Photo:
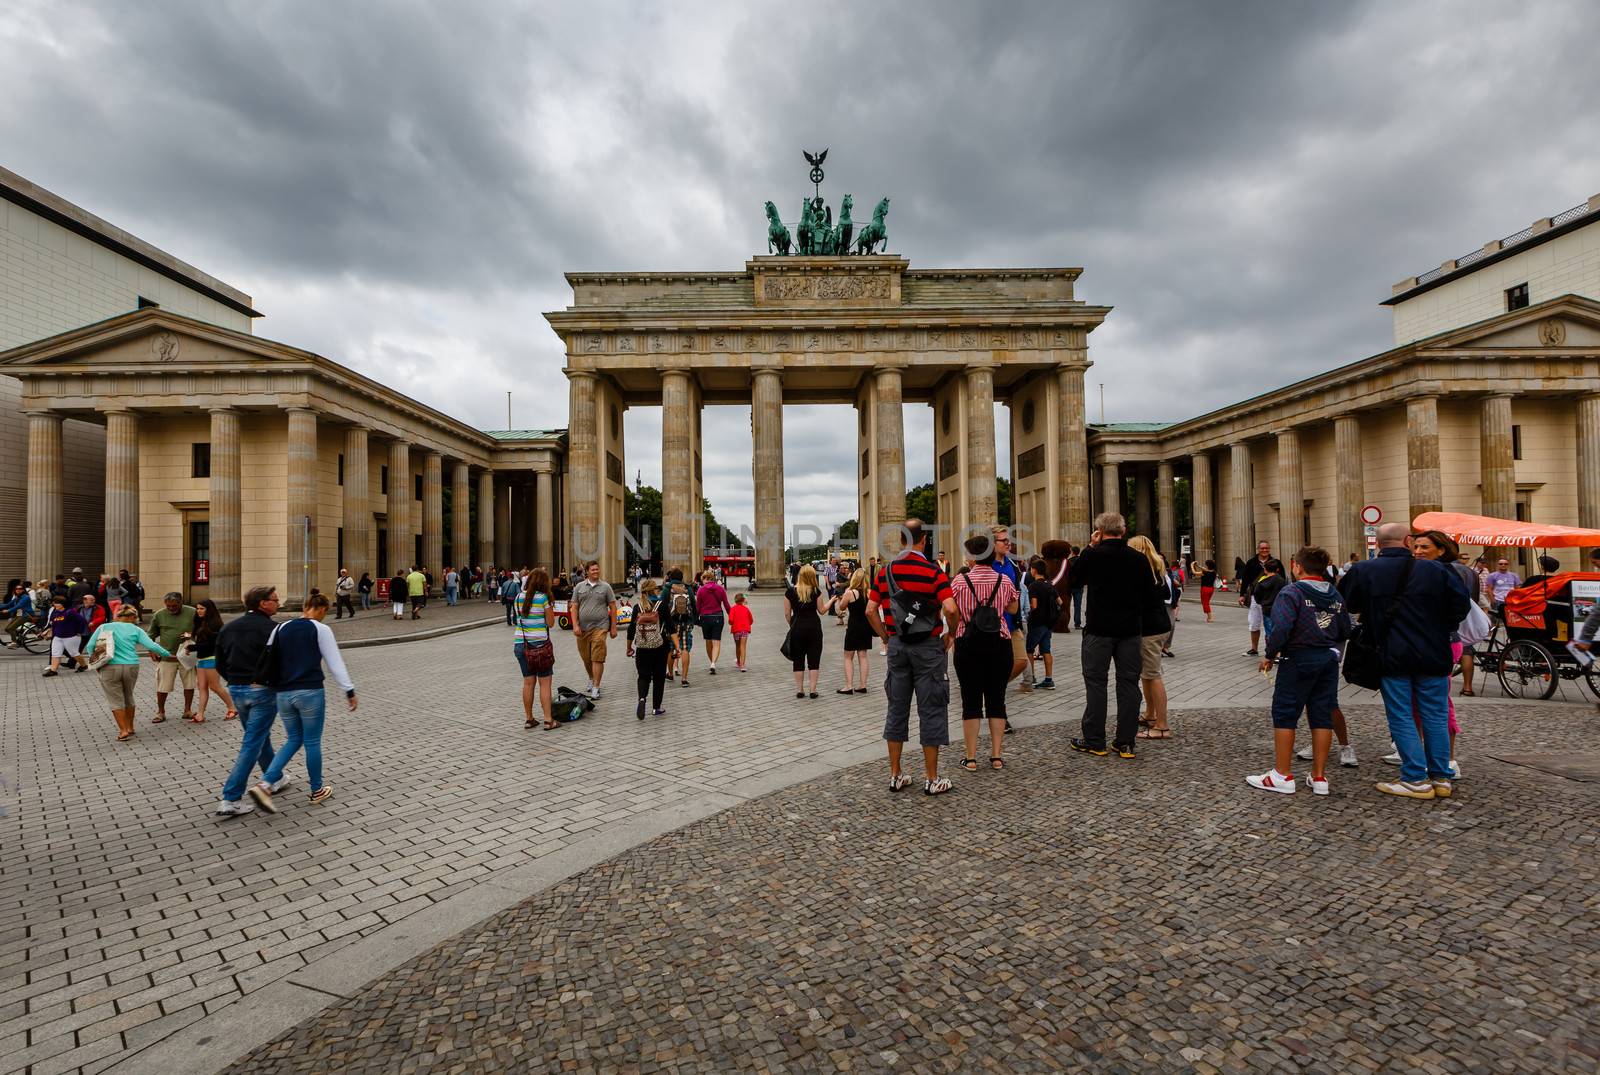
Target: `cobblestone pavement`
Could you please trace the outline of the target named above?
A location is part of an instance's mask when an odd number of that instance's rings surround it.
[[[1125,763],[1068,753],[1069,727],[1037,728],[1018,740],[1009,772],[958,773],[958,794],[945,800],[887,793],[881,764],[868,764],[779,792],[667,835],[580,875],[452,940],[232,1066],[230,1072],[575,1070],[668,1071],[988,1070],[1565,1072],[1593,1070],[1600,1037],[1594,937],[1600,788],[1484,761],[1454,800],[1429,805],[1382,798],[1365,779],[1341,773],[1330,798],[1267,796],[1242,785],[1243,761],[1263,758],[1268,740],[1259,715],[1200,710],[1183,745],[1148,751],[1132,779]],[[1523,738],[1525,710],[1477,709],[1473,726],[1497,738]],[[1600,747],[1593,722],[1569,721],[1550,741]],[[1242,763],[1196,766],[1195,757]]]
[[[640,842],[791,784],[826,775],[880,753],[882,695],[794,701],[787,666],[776,654],[780,617],[776,598],[758,595],[751,674],[731,673],[731,648],[713,679],[697,650],[692,688],[669,687],[668,717],[639,724],[631,715],[632,665],[615,644],[599,713],[556,731],[523,731],[509,640],[495,627],[348,655],[363,703],[355,715],[330,704],[324,770],[336,796],[325,807],[308,806],[300,762],[281,815],[219,819],[210,814],[239,740],[234,722],[151,724],[153,677],[145,665],[136,740],[118,746],[93,675],[41,679],[28,661],[0,665],[0,1015],[0,1071],[210,1071],[455,934]],[[1176,707],[1256,707],[1249,743],[1212,739],[1210,709],[1174,715],[1178,739],[1137,763],[1142,774],[1183,748],[1201,762],[1156,785],[1169,795],[1200,778],[1230,789],[1244,769],[1265,764],[1259,708],[1270,687],[1242,656],[1242,612],[1224,608],[1214,625],[1184,623],[1168,678]],[[1056,637],[1062,690],[1012,695],[1020,749],[1029,749],[1029,726],[1078,716],[1075,634]],[[1593,707],[1519,706],[1517,753],[1533,753],[1566,722],[1583,727]],[[1058,775],[1027,763],[1006,776],[1030,804],[1048,805]],[[1483,760],[1475,721],[1489,700],[1464,703],[1462,755],[1474,780]],[[582,687],[570,635],[557,639],[557,682]],[[1522,812],[1517,784],[1472,784],[1475,794]],[[829,623],[823,689],[838,685],[838,629]],[[1380,735],[1369,719],[1359,726],[1363,750],[1374,754]],[[1127,835],[1146,841],[1155,828],[1143,814]],[[1178,797],[1173,811],[1191,817],[1198,799]],[[1027,902],[1027,887],[990,898]],[[923,906],[948,910],[934,887]],[[949,799],[965,815],[977,796]],[[873,656],[873,687],[881,680],[881,658]]]

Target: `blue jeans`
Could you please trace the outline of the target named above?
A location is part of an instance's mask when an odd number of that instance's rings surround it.
[[[243,796],[252,768],[259,765],[264,774],[274,758],[270,735],[273,722],[277,716],[276,695],[272,689],[258,686],[229,684],[229,689],[243,734],[241,746],[232,770],[222,790],[222,798],[229,802],[237,802]]]
[[[446,597],[447,605],[452,606],[457,604],[458,587],[446,587],[445,593]]]
[[[297,751],[304,746],[306,767],[311,791],[315,792],[322,787],[321,756],[321,739],[325,715],[326,697],[324,690],[320,688],[286,691],[277,694],[278,714],[285,727],[286,739],[273,758],[264,778],[269,785],[282,778],[284,769]]]
[[[1401,759],[1401,779],[1417,784],[1430,778],[1449,779],[1448,691],[1450,679],[1438,676],[1384,676],[1380,684],[1390,733]],[[1421,720],[1422,736],[1420,741],[1413,713],[1414,707]]]
[[[1082,630],[1082,611],[1084,587],[1077,587],[1070,590],[1073,628]]]
[[[371,591],[363,591],[360,595],[362,610],[370,610],[371,606]]]

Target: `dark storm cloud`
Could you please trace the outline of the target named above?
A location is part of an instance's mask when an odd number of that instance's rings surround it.
[[[508,387],[517,425],[565,424],[561,349],[539,315],[569,301],[562,270],[733,269],[763,245],[760,203],[771,197],[788,216],[807,189],[800,149],[830,147],[826,193],[866,203],[891,195],[890,245],[918,265],[1082,265],[1079,297],[1116,308],[1091,341],[1090,418],[1104,382],[1108,419],[1182,418],[1388,347],[1388,285],[1600,191],[1600,66],[1590,62],[1598,11],[1591,3],[1041,3],[723,4],[672,5],[25,3],[0,22],[0,139],[6,165],[251,293],[269,317],[257,330],[392,379],[414,394],[485,428],[502,426]],[[838,408],[791,408],[785,421],[790,520],[829,521],[854,514],[854,440]],[[751,501],[747,411],[719,407],[705,421],[706,488],[721,517],[745,522]],[[659,476],[659,416],[631,413],[628,469]],[[923,408],[907,408],[908,483],[930,477],[932,432]]]

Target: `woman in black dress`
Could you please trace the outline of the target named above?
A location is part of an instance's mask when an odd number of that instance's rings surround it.
[[[816,570],[808,564],[800,569],[795,584],[786,590],[784,614],[790,629],[789,638],[797,698],[807,697],[816,698],[823,640],[820,616],[827,610],[829,597],[819,584]],[[810,672],[809,693],[804,682],[806,670]]]
[[[847,588],[839,595],[834,604],[836,609],[847,616],[843,647],[844,651],[844,687],[836,692],[843,695],[868,693],[868,659],[876,637],[866,619],[867,593],[869,585],[867,572],[859,567],[849,580]]]

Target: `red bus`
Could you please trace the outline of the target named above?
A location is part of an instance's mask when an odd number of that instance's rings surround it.
[[[720,569],[726,577],[749,577],[754,570],[755,560],[754,556],[725,556],[714,553],[706,553],[704,557],[704,569]]]

